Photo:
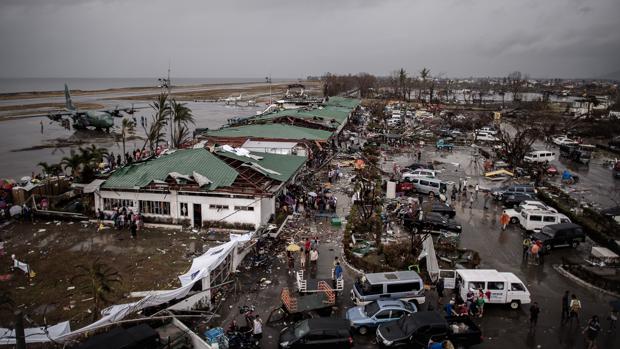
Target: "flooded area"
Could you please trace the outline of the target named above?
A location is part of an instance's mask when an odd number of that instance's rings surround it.
[[[51,121],[46,116],[7,120],[0,123],[0,158],[4,164],[0,168],[0,178],[11,178],[18,179],[22,177],[31,175],[32,171],[39,172],[38,162],[56,163],[69,154],[71,149],[77,149],[77,143],[81,143],[85,146],[91,144],[106,148],[115,154],[120,154],[122,147],[122,142],[114,136],[119,132],[119,128],[122,118],[115,118],[115,127],[108,135],[104,132],[67,130],[60,123]],[[228,106],[222,103],[200,102],[187,102],[187,106],[192,110],[196,121],[196,128],[218,128],[226,123],[230,117],[252,115],[265,107],[261,105],[254,107]],[[149,120],[153,112],[150,108],[138,110],[133,116],[139,121],[136,130],[136,136],[140,137],[126,142],[126,150],[130,151],[143,146],[144,142],[142,138],[145,132],[139,124],[140,117],[145,115]],[[100,102],[111,108],[117,105],[123,106],[128,105],[126,101],[105,100]],[[147,105],[149,101],[136,102],[135,105]],[[68,142],[76,145],[67,146]]]

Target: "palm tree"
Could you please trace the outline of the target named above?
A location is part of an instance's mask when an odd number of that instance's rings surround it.
[[[407,90],[406,86],[408,81],[408,78],[407,73],[404,68],[400,68],[398,72],[398,76],[399,88],[402,95],[403,100],[406,100]]]
[[[46,176],[55,176],[59,175],[62,171],[62,168],[60,164],[51,164],[51,165],[46,162],[39,162],[38,164],[42,169]]]
[[[147,144],[148,144],[152,153],[160,142],[164,142],[165,140],[164,126],[166,126],[168,121],[168,116],[172,113],[168,101],[168,95],[164,93],[161,93],[156,100],[152,102],[150,106],[155,112],[148,130],[145,127],[146,139],[142,149],[143,151]]]
[[[95,170],[98,166],[108,154],[107,149],[103,148],[99,148],[95,145],[91,143],[91,146],[85,148],[79,147],[79,151],[81,152],[82,161],[83,169],[82,167],[81,179],[83,183],[88,183],[94,179],[95,174]]]
[[[195,121],[191,109],[188,108],[185,103],[180,103],[173,99],[171,103],[171,110],[174,117],[174,121],[176,124],[176,129],[174,133],[173,142],[174,147],[178,147],[189,135],[189,125],[190,123],[195,125]]]
[[[126,118],[122,119],[121,130],[122,145],[123,153],[123,157],[125,162],[127,162],[126,153],[126,138],[129,136],[133,136],[135,133],[135,128],[136,124],[133,120]]]
[[[94,305],[93,316],[93,321],[96,321],[102,305],[108,304],[110,300],[109,296],[115,292],[114,286],[117,284],[122,284],[122,278],[118,271],[97,259],[86,265],[77,265],[78,273],[70,281],[80,283],[79,289],[92,297]]]
[[[77,153],[72,149],[69,157],[63,157],[60,163],[65,171],[69,168],[71,168],[71,175],[75,178],[79,177],[80,173],[80,168],[83,163],[83,159],[81,155]]]
[[[419,98],[417,99],[421,99],[422,95],[422,91],[426,88],[426,82],[428,78],[430,75],[430,69],[424,68],[420,71],[420,77],[422,80],[422,86],[419,92]]]

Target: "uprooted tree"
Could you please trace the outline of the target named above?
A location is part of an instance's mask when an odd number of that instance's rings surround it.
[[[543,133],[541,129],[527,122],[520,122],[512,125],[508,125],[500,127],[497,137],[502,147],[502,156],[513,168],[522,166],[524,161],[524,156],[530,151],[535,141],[543,136]]]

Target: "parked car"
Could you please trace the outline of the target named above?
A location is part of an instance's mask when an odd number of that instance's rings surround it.
[[[524,157],[524,161],[529,162],[539,162],[543,163],[552,161],[556,159],[556,157],[554,152],[546,151],[534,151],[527,153]]]
[[[483,132],[477,132],[475,135],[475,140],[478,141],[491,142],[495,142],[499,140],[498,138],[493,135],[489,133]]]
[[[521,193],[518,192],[514,193],[509,193],[502,196],[502,200],[501,200],[505,207],[516,207],[520,205],[523,201],[531,200],[536,198],[535,194],[525,193]]]
[[[430,340],[436,341],[449,340],[453,343],[455,347],[466,347],[482,343],[483,338],[481,330],[471,319],[467,318],[453,317],[449,319],[445,319],[440,313],[433,311],[424,311],[410,314],[399,319],[399,320],[380,325],[377,329],[376,333],[377,343],[382,347],[401,347],[421,349],[427,347]],[[458,333],[454,330],[457,329]]]
[[[436,195],[444,194],[452,191],[453,186],[454,187],[455,183],[451,181],[443,181],[438,178],[420,177],[410,176],[405,178],[414,184],[418,193],[421,193],[435,196]]]
[[[320,317],[322,318],[314,318],[303,320],[285,328],[280,332],[279,343],[279,348],[349,348],[353,346],[353,339],[350,333],[349,321],[342,319]]]
[[[547,205],[540,201],[534,200],[525,200],[520,203],[517,207],[509,209],[503,210],[510,218],[510,223],[514,224],[519,223],[519,219],[521,216],[521,210],[539,210],[557,212],[557,210]]]
[[[537,192],[535,188],[531,185],[512,185],[498,188],[493,190],[492,195],[498,200],[502,200],[503,196],[507,194],[517,193],[521,193],[532,194],[535,196]]]
[[[561,224],[556,224],[544,226],[539,232],[535,232],[532,236],[532,239],[541,241],[543,245],[543,251],[547,252],[557,247],[568,246],[575,248],[581,243],[585,242],[586,236],[581,226],[573,223],[559,223]]]
[[[374,329],[380,325],[380,324],[400,319],[404,315],[417,312],[417,308],[415,304],[398,300],[385,299],[371,302],[363,306],[356,306],[348,309],[345,316],[350,322],[351,327],[363,335],[367,334],[370,329]]]
[[[534,231],[542,229],[544,226],[556,224],[561,223],[571,223],[571,221],[568,217],[563,214],[556,212],[549,211],[531,210],[521,210],[521,217],[519,220],[519,225],[527,231]]]
[[[453,208],[449,205],[445,203],[442,203],[434,202],[431,207],[431,212],[438,213],[442,215],[446,216],[450,218],[454,218],[456,214],[456,212],[454,208]]]
[[[452,219],[446,217],[440,213],[436,212],[430,212],[423,215],[423,219],[421,223],[424,230],[437,231],[443,230],[448,231],[459,233],[462,231],[462,227],[459,223]],[[418,222],[416,217],[411,219],[405,218],[404,223],[405,228],[412,230]]]
[[[435,170],[427,169],[416,169],[416,170],[409,172],[403,173],[402,176],[403,179],[408,179],[414,177],[422,177],[435,178],[437,174]]]
[[[426,164],[418,163],[413,163],[409,165],[406,168],[412,171],[419,169],[428,169],[433,170],[434,168],[433,164],[431,163]]]
[[[566,136],[560,136],[552,138],[552,142],[558,146],[572,144],[579,144],[576,141],[571,139]]]
[[[496,135],[497,133],[497,131],[491,126],[485,126],[481,128],[476,130],[476,132],[480,132],[487,133],[492,135]]]
[[[574,161],[584,164],[589,164],[592,154],[596,148],[594,145],[584,144],[564,144],[560,146],[560,156],[565,157]]]
[[[357,279],[351,290],[350,296],[354,304],[358,305],[364,305],[379,299],[397,299],[408,302],[413,302],[416,304],[421,304],[425,302],[423,281],[419,274],[414,271],[397,271],[393,272],[368,273]]]

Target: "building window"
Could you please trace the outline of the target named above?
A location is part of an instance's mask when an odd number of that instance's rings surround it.
[[[143,214],[168,215],[170,215],[170,202],[153,201],[149,201],[141,200],[139,201],[140,207],[140,212]]]
[[[214,209],[219,211],[222,210],[228,210],[229,208],[229,206],[227,205],[222,205],[210,204],[209,207],[210,209]]]
[[[108,211],[113,210],[124,207],[133,207],[133,200],[122,199],[110,198],[103,198],[103,209]]]
[[[234,210],[237,211],[254,211],[254,207],[252,206],[234,206]]]
[[[180,216],[185,217],[187,217],[189,215],[188,210],[188,204],[186,203],[180,203]]]

